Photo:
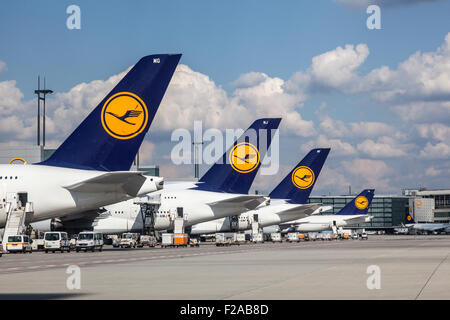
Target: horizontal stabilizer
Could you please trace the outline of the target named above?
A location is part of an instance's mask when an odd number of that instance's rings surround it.
[[[220,201],[214,202],[208,204],[211,208],[216,209],[238,208],[242,208],[243,211],[252,210],[268,199],[264,196],[260,195],[241,195],[243,196],[238,196]]]
[[[299,205],[276,213],[281,216],[282,216],[284,221],[286,221],[288,216],[292,216],[292,220],[299,219],[312,215],[316,210],[322,206],[322,204],[320,203],[312,203],[314,204],[309,204]]]
[[[120,171],[118,172],[108,172],[92,178],[64,187],[66,189],[73,192],[92,193],[115,192],[124,193],[130,196],[136,196],[141,187],[147,179],[140,172]]]

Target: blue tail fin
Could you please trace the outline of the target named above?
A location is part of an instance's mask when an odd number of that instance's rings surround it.
[[[233,193],[247,194],[249,190],[264,157],[282,118],[266,118],[257,120],[249,127],[233,145],[202,177],[199,182],[197,189],[211,191]]]
[[[310,194],[319,175],[325,161],[330,151],[330,148],[320,148],[311,150],[300,162],[281,182],[269,195],[270,198],[277,199],[288,199],[290,203],[305,204]]]
[[[357,196],[343,208],[338,212],[335,214],[340,215],[362,215],[367,214],[368,210],[373,198],[375,189],[365,189]]]
[[[406,224],[414,224],[416,223],[411,214],[411,212],[407,212],[406,217]],[[411,211],[411,208],[410,209]]]
[[[166,54],[147,56],[141,59],[100,103],[52,155],[48,160],[40,163],[44,165],[91,170],[112,171],[124,171],[129,170],[145,135],[155,115],[180,58],[181,54],[170,55]]]

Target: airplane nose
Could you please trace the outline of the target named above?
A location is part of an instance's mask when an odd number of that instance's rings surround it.
[[[155,182],[157,190],[159,190],[163,189],[164,183],[164,178],[157,178]]]

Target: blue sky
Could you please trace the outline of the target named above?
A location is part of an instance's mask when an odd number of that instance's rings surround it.
[[[155,53],[184,53],[181,62],[192,70],[207,76],[231,98],[235,96],[235,81],[241,76],[250,72],[265,73],[270,79],[279,78],[286,82],[297,72],[307,73],[313,58],[347,44],[365,44],[370,52],[354,73],[362,78],[375,69],[386,66],[394,70],[416,52],[437,52],[450,30],[450,1],[410,1],[410,5],[401,0],[393,0],[394,5],[381,4],[381,30],[367,30],[366,25],[367,18],[365,0],[275,1],[254,0],[238,1],[153,1],[4,1],[0,3],[0,60],[7,66],[0,74],[0,81],[16,80],[15,86],[23,95],[20,103],[30,107],[38,73],[47,76],[47,86],[59,93],[67,93],[77,84],[106,79],[123,71],[144,55]],[[326,106],[324,113],[335,121],[343,121],[348,128],[353,123],[371,121],[385,123],[399,130],[394,139],[402,132],[412,137],[412,141],[404,137],[401,142],[406,150],[419,139],[421,144],[413,153],[419,154],[429,142],[434,146],[440,146],[441,140],[431,141],[431,129],[421,128],[420,140],[416,131],[408,132],[416,126],[392,113],[400,102],[373,99],[370,88],[353,92],[349,86],[309,92],[307,97],[295,108],[304,120],[313,121],[317,136],[323,134],[329,140],[338,140],[358,146],[365,139],[351,136],[344,139],[341,132],[333,136],[320,130],[319,106]],[[381,161],[398,172],[398,176],[381,185],[388,193],[414,181],[404,178],[413,168],[421,167],[420,171],[441,172],[424,178],[423,185],[443,188],[450,171],[447,159],[414,159],[405,151],[402,158],[379,159],[373,155],[362,154],[358,151],[331,162],[331,167],[338,168],[342,161],[350,163],[356,158]],[[287,166],[296,162],[305,150],[297,148],[295,152],[289,152],[291,144],[297,141],[311,146],[318,141],[312,136],[298,136],[287,129],[281,146],[286,155],[281,164]],[[81,9],[81,30],[67,30],[66,25],[66,7],[76,3]],[[153,144],[166,143],[168,133],[154,132]],[[164,154],[151,159],[163,166]],[[428,95],[415,101],[436,100]],[[62,140],[64,136],[55,133],[54,141]],[[369,138],[379,143],[381,136]],[[166,158],[170,151],[161,147]],[[444,122],[442,131],[446,132],[448,123]],[[323,186],[323,192],[335,188]],[[185,128],[191,128],[193,123],[186,123]],[[381,177],[374,177],[374,181],[385,179]],[[396,186],[390,188],[385,186],[389,183]],[[444,108],[444,121],[448,115]],[[399,163],[409,163],[406,168]],[[25,143],[29,137],[18,142]]]
[[[27,98],[32,96],[35,80],[31,75],[46,74],[49,82],[56,91],[66,91],[79,82],[105,78],[124,69],[143,55],[159,52],[180,52],[184,54],[182,62],[200,72],[208,74],[217,83],[229,89],[230,83],[243,73],[257,71],[285,79],[292,75],[293,71],[306,68],[313,56],[346,44],[366,43],[372,52],[360,72],[383,65],[393,66],[417,50],[428,51],[437,48],[448,31],[449,23],[450,1],[443,1],[388,8],[382,11],[382,30],[371,31],[364,26],[368,15],[362,10],[349,10],[346,6],[334,1],[315,1],[306,3],[301,1],[233,1],[149,1],[126,1],[40,1],[34,4],[27,1],[1,2],[0,7],[0,37],[4,42],[0,50],[1,58],[8,64],[8,71],[0,76],[4,79],[16,79]],[[82,16],[82,30],[69,30],[64,26],[68,15],[65,11],[70,4],[80,5]]]

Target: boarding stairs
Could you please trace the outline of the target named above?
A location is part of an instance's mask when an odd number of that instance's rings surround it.
[[[156,231],[154,227],[155,223],[155,216],[161,204],[161,194],[150,194],[135,199],[134,204],[140,204],[140,212],[142,220],[143,227],[142,234],[148,234],[158,236]]]
[[[33,215],[33,207],[31,202],[27,202],[25,206],[21,206],[20,202],[11,201],[6,203],[5,210],[7,214],[6,223],[3,236],[2,243],[3,251],[6,252],[6,248],[8,237],[25,233],[27,228],[26,225],[27,219]]]

